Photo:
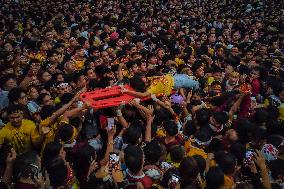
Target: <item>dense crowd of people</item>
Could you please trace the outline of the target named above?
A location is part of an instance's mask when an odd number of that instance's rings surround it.
[[[0,159],[1,189],[109,189],[116,188],[161,189],[284,189],[284,64],[284,1],[278,0],[265,1],[255,0],[117,0],[56,0],[0,0]],[[80,99],[81,93],[120,85],[120,93],[132,95],[134,99],[129,102],[122,102],[118,107],[100,108],[93,108],[91,104]],[[134,89],[129,91],[127,85]]]

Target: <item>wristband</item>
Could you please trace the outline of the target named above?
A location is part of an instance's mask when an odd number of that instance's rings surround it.
[[[151,97],[152,100],[156,102],[158,101],[158,100],[155,94],[152,94]]]
[[[122,116],[122,112],[121,109],[118,109],[116,110],[117,116]]]

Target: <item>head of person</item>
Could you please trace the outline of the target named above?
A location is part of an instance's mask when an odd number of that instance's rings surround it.
[[[10,103],[14,104],[25,105],[23,106],[27,105],[28,101],[27,95],[26,94],[22,88],[18,87],[11,89],[8,95],[8,100],[9,98]]]
[[[95,162],[96,158],[96,154],[95,151],[93,147],[87,144],[87,145],[84,146],[77,152],[75,162],[75,166],[74,166],[77,173],[78,176],[79,174],[82,178],[84,176],[82,175],[87,175],[90,167],[94,160]],[[79,177],[77,178],[81,181],[82,181]]]
[[[174,168],[169,168],[164,174],[162,179],[161,184],[163,188],[171,188],[177,185],[178,185],[180,178],[179,171],[178,169],[173,167]]]
[[[17,87],[17,82],[16,77],[12,74],[8,74],[6,75],[2,77],[1,76],[1,81],[2,83],[1,88],[4,90],[9,91],[14,88]]]
[[[83,73],[78,73],[76,74],[75,74],[73,79],[75,84],[76,84],[76,87],[81,88],[85,87],[87,84],[86,78]]]
[[[34,86],[32,85],[28,87],[27,90],[28,99],[32,100],[36,100],[38,98],[39,94],[37,88]]]
[[[140,126],[136,125],[129,125],[131,126],[127,128],[123,136],[124,142],[125,142],[130,145],[137,145],[141,142],[142,138],[142,131]]]
[[[63,142],[63,146],[67,148],[73,148],[76,143],[77,131],[75,127],[70,124],[63,124],[59,129],[56,134],[56,140],[61,142],[62,144]]]
[[[71,86],[68,85],[70,84],[62,82],[58,84],[57,87],[57,92],[60,97],[64,95],[66,93],[72,92],[71,91]]]
[[[25,153],[18,156],[17,157],[14,166],[14,171],[13,169],[14,175],[17,180],[16,182],[18,182],[22,179],[26,179],[32,181],[34,181],[34,179],[39,178],[41,170],[41,160],[38,154],[34,151],[29,151]]]
[[[7,113],[8,119],[12,126],[17,128],[21,126],[22,125],[22,121],[24,117],[24,113],[22,107],[23,106],[17,105],[9,105],[7,109]]]
[[[52,98],[50,94],[45,93],[41,93],[41,95],[40,93],[37,99],[37,103],[38,101],[39,105],[44,106],[54,106],[54,103]]]
[[[260,77],[260,70],[255,68],[255,69],[252,70],[250,74],[251,77],[249,77],[253,80],[254,79],[259,79]]]
[[[130,172],[130,173],[135,175],[142,171],[144,163],[144,155],[143,151],[140,147],[132,145],[128,145],[124,152],[125,162],[126,166]]]
[[[237,166],[237,158],[231,153],[227,153],[223,151],[222,151],[215,153],[215,158],[216,162],[226,175],[233,175],[235,173]]]
[[[199,173],[199,169],[198,165],[196,161],[193,157],[186,157],[181,161],[179,169],[180,175],[180,183],[182,188],[185,188],[189,186],[197,186],[197,178]]]
[[[75,51],[75,56],[81,58],[83,58],[85,56],[85,52],[83,47],[81,46],[77,46],[76,48],[75,46],[75,50],[74,53]]]
[[[69,172],[70,168],[69,169],[68,164],[62,158],[58,157],[53,159],[52,159],[46,167],[47,172],[49,175],[50,185],[54,188],[62,188],[66,187],[67,183],[68,183],[68,179],[70,171]]]
[[[281,186],[283,186],[284,182],[284,172],[282,168],[279,168],[284,166],[284,160],[282,159],[277,159],[275,160],[270,162],[269,164],[269,168],[271,172],[271,177],[272,175],[273,180]]]
[[[166,120],[163,124],[165,131],[166,131],[166,135],[169,137],[173,137],[177,135],[178,133],[178,127],[175,121],[173,120]]]
[[[139,92],[145,92],[146,90],[146,84],[144,80],[142,79],[145,78],[140,75],[134,75],[130,80],[130,86],[134,89]]]
[[[213,116],[210,116],[210,120],[209,120],[211,125],[216,128],[221,128],[223,124],[227,123],[228,119],[228,115],[224,112],[215,112],[211,115]]]
[[[240,76],[238,72],[233,71],[233,73],[232,71],[229,75],[229,80],[228,80],[230,85],[237,85],[239,81],[239,78]]]
[[[206,189],[220,189],[223,184],[224,186],[224,174],[221,168],[217,167],[211,167],[207,173],[206,176]]]
[[[145,163],[149,164],[150,165],[154,165],[158,163],[160,159],[160,157],[162,153],[162,149],[158,141],[156,140],[152,140],[151,142],[147,143],[145,147],[143,149],[145,157]]]
[[[170,150],[170,155],[171,161],[173,161],[175,163],[180,163],[183,159],[185,156],[185,150],[183,146],[181,145],[174,145],[176,146],[172,146]]]
[[[44,148],[42,159],[42,166],[44,167],[48,166],[48,163],[52,160],[58,157],[63,158],[61,159],[65,160],[66,154],[65,150],[64,149],[62,144],[57,141],[53,141],[53,142],[48,143]]]
[[[195,135],[194,144],[198,147],[203,149],[207,148],[210,144],[212,140],[212,134],[206,129],[201,128]]]
[[[42,72],[41,77],[42,78],[40,78],[42,82],[46,82],[52,79],[52,78],[51,74],[47,71],[43,71],[45,72]]]

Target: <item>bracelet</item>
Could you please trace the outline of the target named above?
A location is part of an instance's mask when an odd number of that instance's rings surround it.
[[[116,110],[117,116],[122,116],[122,112],[121,109],[118,109]]]
[[[113,142],[108,142],[108,145],[113,145],[115,143]]]
[[[151,97],[152,100],[156,102],[158,101],[158,100],[155,94],[152,94]]]

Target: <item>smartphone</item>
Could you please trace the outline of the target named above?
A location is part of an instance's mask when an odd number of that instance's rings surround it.
[[[112,129],[112,128],[114,125],[114,118],[107,118],[107,127],[108,129]]]
[[[172,189],[173,189],[178,185],[179,181],[179,176],[178,176],[174,174],[173,174],[169,180],[168,185],[169,188]]]
[[[111,169],[118,169],[120,157],[119,156],[117,153],[111,153],[109,157],[109,164]]]
[[[254,153],[254,151],[253,150],[250,150],[246,151],[246,156],[244,162],[246,165],[250,165],[252,163],[253,159],[252,160]]]

